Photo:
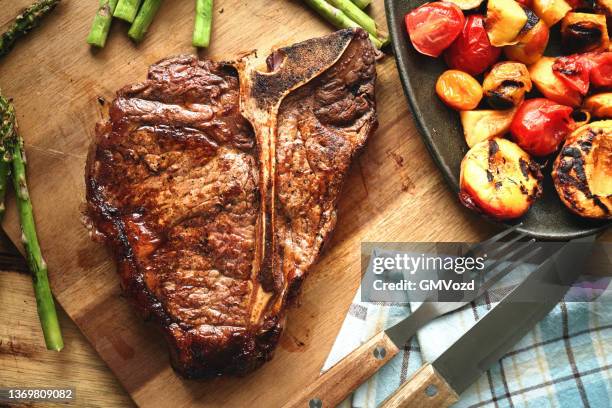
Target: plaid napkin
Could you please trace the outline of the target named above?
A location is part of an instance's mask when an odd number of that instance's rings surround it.
[[[609,278],[602,279],[579,282],[571,289],[561,303],[497,363],[464,393],[455,407],[525,407],[536,408],[559,407],[577,408],[581,407],[612,408],[612,291],[597,289],[611,287]],[[425,361],[431,362],[497,304],[510,288],[502,285],[483,299],[447,316],[439,318],[423,328],[392,360],[342,404],[341,408],[374,408],[411,376]],[[361,302],[360,289],[356,295],[322,371],[325,371],[355,348],[382,330],[409,315],[418,305]],[[579,302],[575,299],[592,300]]]

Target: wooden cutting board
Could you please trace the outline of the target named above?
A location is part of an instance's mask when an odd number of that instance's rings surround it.
[[[195,52],[190,45],[194,11],[193,1],[165,1],[144,43],[136,47],[126,38],[127,25],[115,21],[106,49],[92,53],[85,40],[98,1],[65,0],[41,28],[21,42],[9,57],[0,61],[0,85],[5,95],[13,97],[29,161],[29,181],[41,243],[48,264],[52,287],[56,297],[139,406],[277,407],[317,377],[359,283],[361,241],[477,240],[493,232],[480,218],[461,208],[445,184],[417,133],[406,103],[391,55],[378,64],[377,96],[380,127],[354,164],[340,201],[337,228],[328,251],[311,271],[304,285],[299,306],[289,312],[287,328],[273,360],[245,378],[221,378],[210,381],[185,381],[176,376],[169,366],[167,352],[160,336],[138,318],[121,295],[110,254],[102,247],[91,242],[80,218],[84,196],[84,170],[86,153],[101,114],[100,97],[109,101],[120,86],[144,79],[148,66],[162,58],[174,54]],[[332,32],[332,28],[299,1],[275,0],[216,0],[212,46],[200,56],[228,58],[255,48],[266,54],[269,48]],[[29,0],[0,0],[0,24],[5,25]],[[11,196],[4,227],[15,243],[19,241],[17,213]],[[383,0],[378,0],[371,6],[373,15],[384,26]],[[74,352],[67,347],[62,353]]]

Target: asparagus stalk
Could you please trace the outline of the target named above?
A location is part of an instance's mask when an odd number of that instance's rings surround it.
[[[87,43],[101,48],[105,45],[112,20],[113,14],[119,0],[99,0],[99,7],[94,19],[90,32],[87,38]]]
[[[371,0],[352,0],[352,1],[355,5],[361,9],[363,9],[367,7],[371,2]]]
[[[114,11],[113,16],[119,18],[128,22],[132,23],[136,17],[142,0],[119,0],[117,5]]]
[[[20,14],[16,18],[8,29],[0,38],[0,57],[1,57],[9,53],[17,40],[25,35],[39,25],[44,16],[51,12],[60,1],[61,0],[40,0],[30,6]]]
[[[0,222],[5,214],[5,198],[10,170],[11,162],[10,152],[6,150],[5,146],[7,141],[13,137],[15,130],[15,115],[13,107],[8,101],[0,96],[0,178]]]
[[[47,266],[42,255],[36,232],[32,206],[26,181],[26,163],[22,139],[17,132],[13,105],[9,101],[0,95],[0,109],[2,109],[3,124],[2,129],[10,130],[9,134],[3,134],[2,144],[5,151],[3,162],[10,157],[11,162],[12,178],[21,223],[23,244],[26,252],[26,259],[33,278],[33,282],[38,312],[47,348],[58,351],[63,348],[63,341],[54,303],[49,284],[47,273]]]
[[[344,13],[340,10],[332,6],[324,0],[304,0],[307,4],[321,15],[325,19],[337,28],[345,28],[362,27],[351,19]],[[375,47],[381,48],[384,43],[371,33],[369,36]]]
[[[192,44],[196,47],[208,47],[210,42],[212,20],[213,4],[213,0],[196,0],[196,14]]]
[[[144,0],[144,1],[128,33],[129,37],[138,42],[143,40],[146,33],[155,16],[161,5],[162,0]]]
[[[329,4],[335,7],[344,13],[344,14],[363,28],[369,33],[374,36],[378,35],[375,21],[368,15],[353,3],[349,0],[327,0]]]

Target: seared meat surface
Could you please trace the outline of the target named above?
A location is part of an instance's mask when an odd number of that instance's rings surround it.
[[[191,55],[166,59],[151,67],[146,82],[121,88],[110,108],[109,119],[98,124],[86,171],[88,214],[96,231],[114,251],[123,289],[144,317],[160,327],[168,341],[174,368],[184,376],[194,378],[223,374],[245,374],[270,358],[282,329],[286,306],[334,228],[338,195],[352,157],[376,127],[374,96],[375,69],[374,52],[366,34],[358,30],[344,30],[323,38],[280,49],[269,60],[271,73],[254,72],[244,60],[234,64],[200,60]],[[271,89],[254,86],[257,76],[273,79],[275,75],[291,79]],[[315,65],[298,49],[307,47],[320,61]],[[313,64],[304,72],[291,72],[292,66]]]

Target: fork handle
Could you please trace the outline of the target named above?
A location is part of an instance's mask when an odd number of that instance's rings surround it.
[[[379,408],[448,408],[460,399],[457,394],[431,364],[427,364],[422,367],[407,381],[403,384],[390,396],[383,402]]]
[[[370,377],[399,352],[399,349],[383,331],[353,351],[320,376],[294,398],[284,405],[284,408],[332,408],[338,405],[360,385]]]

